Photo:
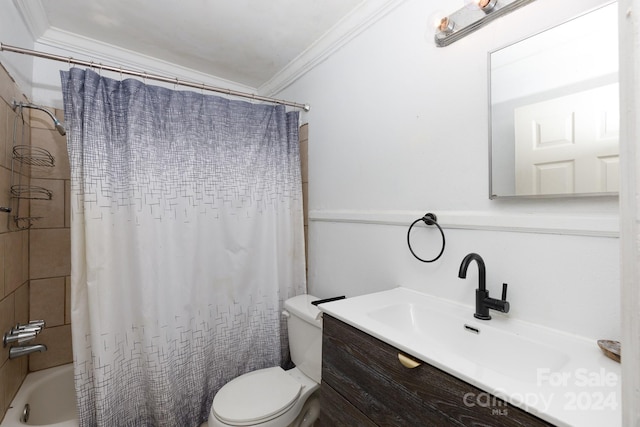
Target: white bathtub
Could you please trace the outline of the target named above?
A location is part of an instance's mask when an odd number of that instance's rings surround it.
[[[73,375],[73,364],[68,364],[39,371],[28,374],[18,392],[0,425],[2,427],[48,426],[53,427],[75,427],[79,426],[77,413]],[[20,421],[26,404],[30,405],[30,414],[27,424]]]

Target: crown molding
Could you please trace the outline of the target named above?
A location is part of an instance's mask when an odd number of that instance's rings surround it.
[[[63,55],[95,59],[96,63],[102,62],[112,65],[116,64],[129,68],[133,68],[162,75],[170,74],[179,78],[197,81],[218,86],[231,87],[235,90],[253,92],[266,96],[273,96],[287,87],[321,63],[370,26],[391,12],[406,0],[365,0],[356,8],[329,30],[319,39],[260,87],[255,88],[207,74],[172,63],[124,49],[112,45],[64,31],[50,26],[41,0],[13,0],[34,40],[39,45],[46,46]]]
[[[99,64],[103,63],[116,67],[128,68],[140,71],[179,79],[205,83],[214,86],[218,86],[244,92],[256,93],[257,89],[240,83],[221,78],[173,63],[149,56],[113,45],[65,31],[55,27],[51,27],[36,41],[37,45],[46,47],[49,52],[95,62],[95,68],[99,70]]]
[[[19,12],[34,41],[38,40],[46,31],[50,25],[43,6],[41,0],[13,0],[14,5]]]
[[[366,0],[330,29],[319,39],[294,59],[269,80],[258,88],[258,92],[264,96],[273,96],[293,83],[329,57],[373,24],[388,14],[406,0]]]

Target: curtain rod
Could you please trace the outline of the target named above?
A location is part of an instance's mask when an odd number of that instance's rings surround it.
[[[17,53],[78,65],[105,70],[152,80],[168,83],[235,96],[261,101],[289,106],[309,111],[311,107],[307,104],[302,104],[290,101],[282,100],[234,90],[207,85],[203,83],[199,83],[167,77],[159,75],[116,67],[90,61],[76,59],[72,58],[18,47],[0,43],[0,51],[4,51]]]

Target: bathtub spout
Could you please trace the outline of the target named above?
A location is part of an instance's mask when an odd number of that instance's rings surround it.
[[[42,344],[36,344],[38,345],[16,346],[9,348],[9,359],[13,359],[18,357],[27,355],[31,353],[38,352],[43,352],[47,350],[46,346]]]

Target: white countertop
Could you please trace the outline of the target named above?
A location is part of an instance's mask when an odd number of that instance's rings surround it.
[[[450,374],[558,426],[576,426],[613,427],[621,425],[621,397],[620,364],[604,356],[596,342],[533,324],[513,319],[506,315],[496,315],[491,311],[493,319],[485,321],[475,319],[471,308],[405,288],[400,287],[390,290],[336,301],[319,305],[320,310]],[[473,406],[490,406],[496,416],[504,415],[488,395],[476,395],[468,394],[459,404]]]

